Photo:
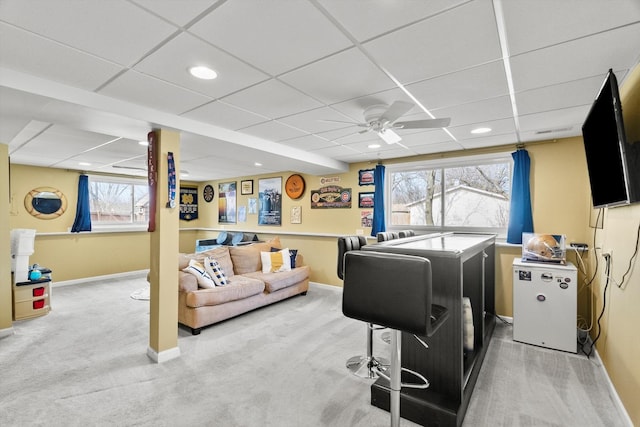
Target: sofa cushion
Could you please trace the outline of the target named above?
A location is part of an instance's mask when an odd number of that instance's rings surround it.
[[[289,252],[287,248],[277,251],[265,252],[261,252],[261,257],[262,269],[262,273],[277,272],[291,271],[291,258]]]
[[[274,239],[264,242],[253,243],[249,245],[239,246],[234,246],[228,248],[233,265],[234,274],[239,274],[252,273],[258,271],[262,271],[261,257],[260,252],[269,252],[271,247],[276,247],[281,248],[279,237],[274,238]]]
[[[179,291],[186,292],[190,291],[194,291],[198,289],[198,285],[196,277],[191,274],[182,271],[178,271],[178,283]]]
[[[206,306],[214,306],[228,302],[247,298],[251,296],[259,294],[263,292],[265,288],[265,283],[257,279],[237,275],[229,280],[229,284],[225,286],[208,289],[201,289],[187,293],[186,298],[186,305],[194,308]]]
[[[260,272],[248,273],[243,276],[261,280],[264,282],[266,291],[270,293],[296,284],[309,278],[310,270],[308,266],[301,266],[289,271],[273,273],[264,273]]]
[[[214,248],[203,252],[188,254],[179,254],[179,269],[182,270],[188,265],[190,259],[194,259],[203,264],[206,257],[210,257],[214,259],[218,262],[228,278],[232,277],[234,274],[233,264],[229,252],[229,247],[225,246]]]

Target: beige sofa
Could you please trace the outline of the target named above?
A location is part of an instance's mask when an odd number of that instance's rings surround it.
[[[179,281],[178,285],[179,299],[178,322],[189,328],[194,335],[199,334],[202,328],[269,304],[300,294],[306,295],[309,284],[309,267],[302,264],[302,256],[296,255],[296,267],[288,271],[269,273],[262,273],[261,252],[270,252],[272,248],[282,248],[278,237],[270,241],[241,246],[223,246],[199,253],[179,255]],[[205,257],[211,257],[218,261],[228,280],[228,285],[211,288],[199,288],[197,279],[194,275],[181,271],[189,265],[190,258],[202,263]]]

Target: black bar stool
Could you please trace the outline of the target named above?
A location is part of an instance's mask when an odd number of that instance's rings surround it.
[[[371,323],[367,323],[366,346],[366,354],[354,356],[347,360],[346,366],[353,374],[362,378],[377,378],[379,370],[386,368],[390,363],[387,359],[373,356],[373,330],[384,329],[374,325]],[[338,238],[338,251],[337,274],[340,279],[344,279],[344,257],[347,252],[354,251],[359,251],[367,243],[365,236],[344,236]]]
[[[427,388],[430,384],[425,377],[418,373],[401,367],[401,332],[412,333],[424,346],[429,346],[417,336],[430,336],[441,326],[448,317],[449,312],[446,308],[432,303],[432,280],[431,265],[428,259],[417,256],[369,251],[354,251],[346,253],[344,267],[343,314],[348,317],[392,328],[391,339],[392,350],[391,365],[387,373],[379,372],[380,376],[388,379],[390,383],[390,401],[391,427],[400,426],[400,391],[402,387]],[[419,377],[422,383],[401,383],[401,370]]]

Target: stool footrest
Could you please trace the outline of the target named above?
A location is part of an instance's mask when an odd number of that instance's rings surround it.
[[[419,383],[405,383],[401,382],[401,387],[419,389],[427,389],[430,385],[429,381],[425,377],[419,373],[414,371],[407,368],[401,368],[401,372],[402,371],[409,373],[419,378],[423,382]],[[390,376],[386,375],[385,371],[379,370],[377,366],[374,366],[373,369],[375,369],[378,375],[388,381],[391,381]]]

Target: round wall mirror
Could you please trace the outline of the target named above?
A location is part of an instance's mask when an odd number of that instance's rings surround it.
[[[51,187],[39,187],[29,192],[25,198],[25,207],[28,213],[37,218],[44,219],[53,219],[62,215],[67,210],[67,200],[63,193],[56,189]]]

